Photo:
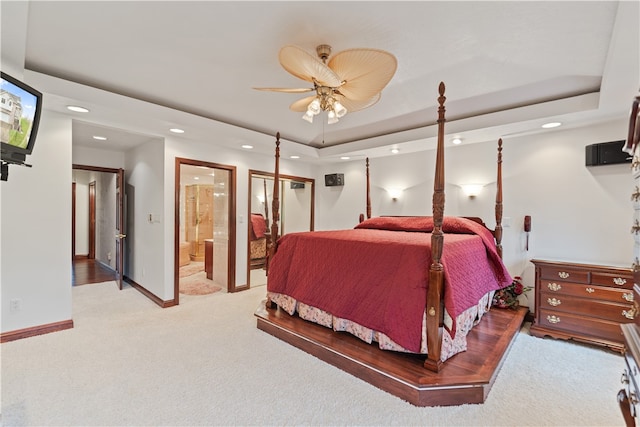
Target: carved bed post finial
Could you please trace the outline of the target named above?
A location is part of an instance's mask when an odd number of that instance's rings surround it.
[[[369,159],[367,156],[366,161],[366,215],[367,219],[371,219],[371,207],[370,186],[370,182],[369,163]]]
[[[267,263],[267,274],[269,261],[273,256],[277,249],[277,244],[279,227],[278,223],[280,218],[279,209],[279,191],[280,175],[279,170],[280,148],[280,133],[277,131],[276,138],[275,161],[273,192],[272,195],[272,221],[270,233],[270,239]]]
[[[444,204],[445,200],[444,189],[444,147],[445,99],[445,86],[442,81],[439,86],[438,109],[438,131],[433,199],[432,203],[434,227],[432,233],[431,240],[432,260],[429,272],[429,283],[427,295],[427,342],[428,356],[424,364],[428,369],[438,372],[441,366],[442,327],[444,312],[442,304],[444,287],[444,276],[441,261],[443,242],[442,226],[444,214]]]
[[[497,160],[497,187],[495,207],[495,213],[496,225],[494,234],[497,252],[501,259],[503,254],[503,249],[501,243],[503,231],[502,223],[503,209],[502,178],[502,140],[501,137],[498,141]]]

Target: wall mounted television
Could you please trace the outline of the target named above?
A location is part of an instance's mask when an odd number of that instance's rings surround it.
[[[32,153],[36,139],[42,105],[42,93],[30,86],[0,71],[0,155],[2,162],[17,164],[24,164],[27,155]]]

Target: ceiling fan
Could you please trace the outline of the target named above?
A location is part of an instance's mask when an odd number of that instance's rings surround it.
[[[316,47],[317,58],[299,47],[292,45],[283,46],[279,53],[279,61],[283,68],[294,76],[313,84],[311,88],[253,88],[258,90],[291,93],[315,92],[315,95],[303,98],[291,104],[290,109],[297,112],[305,112],[302,118],[312,124],[313,117],[323,111],[328,112],[328,124],[335,123],[348,112],[352,112],[368,108],[379,101],[383,89],[389,82],[397,69],[397,61],[394,55],[382,50],[364,48],[350,49],[337,53],[330,60],[331,46],[323,44]]]

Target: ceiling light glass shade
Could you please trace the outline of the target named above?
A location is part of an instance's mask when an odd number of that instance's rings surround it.
[[[347,110],[339,101],[335,101],[333,105],[334,110],[337,117],[340,118],[344,116],[347,112]]]
[[[308,106],[307,111],[315,115],[319,114],[321,110],[321,106],[319,98],[315,98]]]
[[[302,116],[302,119],[310,123],[313,123],[313,117],[314,115],[308,111]]]
[[[338,122],[339,120],[334,111],[332,110],[331,109],[328,113],[328,124],[333,124]]]

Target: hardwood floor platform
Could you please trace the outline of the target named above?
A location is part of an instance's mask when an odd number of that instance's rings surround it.
[[[439,373],[432,372],[423,367],[425,356],[379,350],[376,344],[370,345],[345,332],[335,332],[330,329],[304,320],[296,316],[291,316],[279,308],[267,310],[262,303],[255,314],[258,328],[371,384],[417,406],[445,406],[484,403],[508,352],[523,323],[528,308],[514,310],[493,308],[468,335],[468,349],[446,361]]]
[[[72,270],[72,286],[77,286],[87,284],[98,283],[115,280],[116,274],[114,270],[94,259],[80,258],[73,259]]]

